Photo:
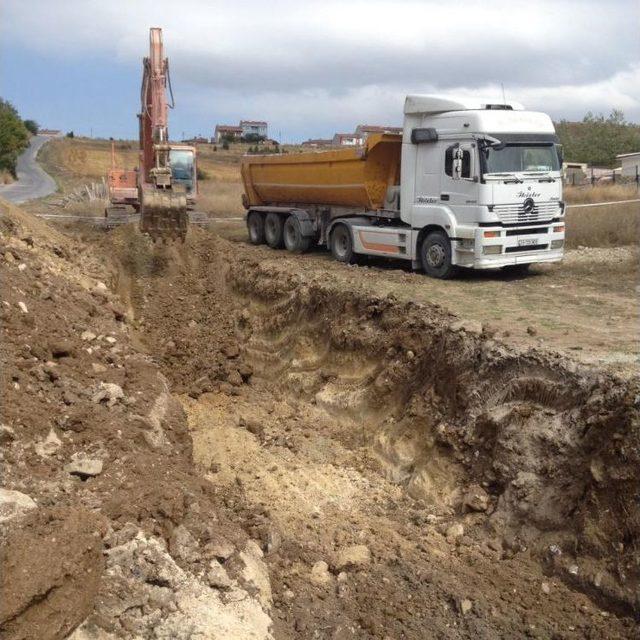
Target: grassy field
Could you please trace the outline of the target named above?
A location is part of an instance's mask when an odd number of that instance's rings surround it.
[[[634,184],[600,186],[566,187],[564,191],[564,198],[569,206],[566,214],[567,246],[573,248],[580,246],[605,247],[637,244],[640,239],[640,203],[632,202],[612,205],[572,208],[571,204],[591,204],[601,202],[613,202],[627,200],[640,199],[640,193]]]

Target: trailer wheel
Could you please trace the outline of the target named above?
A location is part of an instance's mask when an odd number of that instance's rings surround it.
[[[260,213],[254,211],[249,213],[247,220],[247,225],[250,244],[257,245],[264,244],[265,240],[265,223],[264,216]]]
[[[284,247],[283,234],[283,229],[284,225],[282,217],[278,214],[274,213],[268,213],[265,220],[264,229],[266,242],[272,249],[280,249]]]
[[[432,231],[423,239],[420,249],[420,256],[423,269],[429,276],[441,279],[448,279],[454,277],[457,271],[456,267],[451,262],[451,242],[444,232],[438,231]]]
[[[353,249],[353,242],[350,230],[345,224],[338,224],[332,229],[330,237],[330,248],[333,256],[337,261],[349,264],[354,262],[355,255]]]
[[[296,216],[290,214],[285,221],[283,231],[284,239],[284,243],[287,250],[294,253],[303,253],[309,249],[312,239],[303,235],[300,223]]]

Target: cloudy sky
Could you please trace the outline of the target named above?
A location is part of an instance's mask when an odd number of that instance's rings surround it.
[[[162,25],[176,100],[170,123],[172,136],[211,135],[216,123],[236,124],[239,118],[268,120],[271,135],[289,141],[331,136],[335,131],[352,131],[358,123],[401,124],[403,97],[408,93],[474,94],[499,99],[504,85],[506,96],[558,118],[579,119],[588,111],[608,113],[612,108],[622,109],[629,120],[640,122],[640,0],[515,0],[389,1],[367,0],[0,0],[0,96],[12,101],[24,117],[32,117],[44,125],[99,136],[134,137],[138,134],[135,114],[139,108],[140,60],[148,49],[148,27]]]

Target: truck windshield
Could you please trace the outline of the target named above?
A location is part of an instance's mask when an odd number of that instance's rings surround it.
[[[193,151],[185,149],[170,149],[169,160],[173,175],[173,179],[177,182],[185,184],[189,191],[193,185],[194,161],[194,155]]]
[[[491,174],[529,172],[542,172],[559,171],[559,158],[556,146],[552,144],[545,145],[507,144],[503,146],[484,146],[484,174]]]

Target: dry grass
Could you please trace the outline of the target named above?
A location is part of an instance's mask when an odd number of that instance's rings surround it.
[[[607,206],[583,208],[568,208],[566,215],[566,239],[568,248],[575,248],[579,246],[598,247],[620,246],[640,243],[640,202]]]
[[[569,207],[566,215],[567,247],[574,248],[579,246],[598,247],[619,246],[637,244],[640,240],[640,202],[578,208]],[[570,205],[638,199],[640,195],[634,183],[573,187],[565,187],[563,192],[565,201]]]
[[[75,138],[73,139],[64,138],[54,140],[44,146],[38,158],[46,170],[53,173],[64,191],[72,190],[81,184],[100,180],[106,176],[108,170],[111,166],[111,143],[107,141]],[[116,142],[116,162],[119,167],[132,169],[137,165],[138,159],[137,147],[135,143],[127,142]]]
[[[627,183],[625,184],[588,186],[564,186],[563,193],[565,201],[570,204],[585,203],[606,202],[640,198],[640,192],[634,183]]]

